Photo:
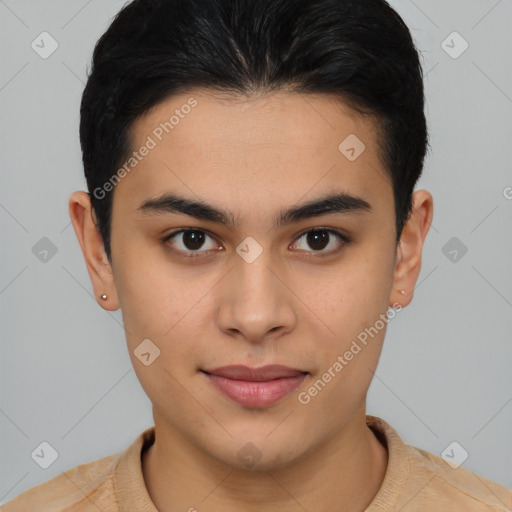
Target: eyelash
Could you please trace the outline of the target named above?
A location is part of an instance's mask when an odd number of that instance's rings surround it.
[[[309,258],[328,257],[339,252],[346,245],[350,243],[350,241],[345,235],[338,231],[330,228],[315,227],[301,233],[295,240],[299,240],[311,232],[326,232],[335,236],[342,243],[341,247],[327,252],[317,251],[304,251],[307,253],[314,253],[305,257]],[[201,232],[212,238],[216,238],[206,230],[197,228],[183,228],[169,234],[161,240],[167,250],[189,259],[207,257],[207,255],[201,254],[207,251],[184,251],[171,248],[167,243],[171,239],[182,233],[193,232]]]

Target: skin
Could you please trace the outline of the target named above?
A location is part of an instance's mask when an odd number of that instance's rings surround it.
[[[366,395],[381,354],[385,327],[307,404],[299,403],[297,394],[308,389],[350,347],[353,340],[395,304],[409,305],[421,266],[422,248],[433,217],[433,198],[425,189],[414,192],[414,210],[396,246],[392,186],[378,155],[376,124],[372,119],[360,117],[334,97],[280,92],[243,101],[223,98],[204,89],[170,97],[133,123],[133,150],[143,145],[149,134],[193,96],[199,103],[114,189],[112,228],[112,265],[107,259],[101,237],[95,227],[89,197],[83,190],[73,193],[69,201],[70,214],[99,305],[110,312],[121,307],[130,357],[137,375],[152,404],[157,440],[143,456],[142,467],[147,489],[158,510],[259,511],[362,511],[370,504],[383,482],[388,460],[387,451],[366,424]],[[277,363],[311,372],[299,388],[272,406],[263,408],[242,407],[219,392],[199,369],[239,363],[255,367]],[[271,227],[279,210],[335,190],[364,198],[373,207],[370,213],[330,214],[275,228]],[[136,212],[143,201],[171,191],[195,200],[200,199],[232,212],[238,219],[235,229],[176,213],[149,216]],[[193,260],[167,250],[161,240],[176,229],[190,227],[209,231],[200,250],[211,255]],[[323,259],[302,233],[317,227],[337,229],[349,236],[350,243],[344,245],[331,234]],[[349,161],[337,148],[349,134],[356,134],[367,148],[355,161]],[[262,246],[263,253],[250,265],[236,253],[237,246],[250,235]],[[160,356],[147,367],[133,353],[142,340],[149,338],[160,348]],[[261,458],[249,469],[237,452],[250,441],[257,449]],[[191,253],[194,249],[181,234],[166,243],[168,247]]]

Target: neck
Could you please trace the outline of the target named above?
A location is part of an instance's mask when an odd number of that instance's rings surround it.
[[[337,435],[319,446],[314,446],[293,463],[277,469],[255,471],[233,468],[204,453],[177,432],[168,430],[168,426],[159,416],[155,414],[155,428],[158,433],[154,444],[143,454],[142,469],[148,492],[157,509],[162,512],[180,510],[219,512],[251,511],[270,512],[278,509],[283,512],[290,512],[302,509],[319,511],[354,512],[363,511],[368,507],[380,488],[387,468],[388,453],[366,424],[366,415],[364,406]]]

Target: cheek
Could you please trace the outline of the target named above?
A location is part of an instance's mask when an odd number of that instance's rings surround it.
[[[139,262],[136,257],[125,258],[116,275],[116,284],[126,333],[126,337],[132,363],[143,386],[164,391],[166,386],[174,386],[172,376],[181,379],[189,376],[184,372],[194,372],[201,352],[199,347],[201,328],[200,323],[211,317],[205,309],[206,305],[205,296],[215,283],[215,276],[196,278],[174,266],[165,263],[164,258],[155,258],[151,261]],[[138,358],[144,340],[151,340],[147,344],[150,352],[158,354],[151,366],[145,367]],[[153,365],[157,369],[148,371]]]
[[[117,267],[115,279],[120,304],[127,329],[131,334],[136,332],[137,336],[162,338],[166,335],[172,335],[172,330],[200,299],[205,286],[202,280],[194,280],[194,286],[190,286],[190,278],[175,265],[171,265],[161,254],[154,255],[156,251],[148,252],[146,257],[137,256],[137,251],[132,250]]]
[[[344,393],[338,385],[365,393],[374,374],[369,370],[375,370],[379,360],[387,325],[391,318],[388,307],[393,278],[393,257],[377,258],[379,252],[375,246],[374,250],[356,251],[341,265],[331,270],[328,280],[324,279],[322,289],[317,288],[314,310],[329,327],[330,335],[323,338],[323,343],[318,344],[318,354],[323,365],[322,373],[330,369],[336,376],[329,385],[335,394],[338,388],[340,394]],[[338,356],[342,356],[342,363],[335,365],[338,360]],[[381,253],[388,253],[380,247]]]
[[[339,313],[333,325],[336,335],[318,346],[317,355],[320,363],[317,374],[312,377],[310,385],[302,396],[301,404],[308,402],[304,407],[312,407],[308,414],[312,417],[330,417],[332,421],[328,424],[319,425],[319,429],[328,430],[351,416],[365,399],[379,361],[383,345],[387,324],[393,317],[388,311],[387,307],[380,308],[362,301],[354,303]]]
[[[340,267],[332,272],[322,288],[318,290],[314,300],[316,309],[335,334],[336,338],[346,340],[357,335],[361,330],[375,323],[382,313],[386,313],[392,284],[393,274],[389,270],[388,266],[383,266],[376,257],[373,261],[369,259],[361,259],[357,264],[344,268]]]

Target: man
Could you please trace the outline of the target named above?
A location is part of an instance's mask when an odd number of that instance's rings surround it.
[[[387,323],[411,302],[421,267],[422,248],[433,216],[433,198],[427,190],[414,190],[428,145],[421,66],[409,30],[384,0],[135,0],[124,7],[95,47],[92,70],[82,100],[80,134],[89,193],[75,192],[69,200],[70,216],[100,305],[110,311],[121,308],[130,356],[141,384],[152,403],[155,426],[145,431],[123,452],[73,468],[13,499],[4,510],[203,511],[218,512],[251,511],[506,511],[512,507],[512,491],[405,443],[385,420],[366,414],[366,395],[382,350]]]

